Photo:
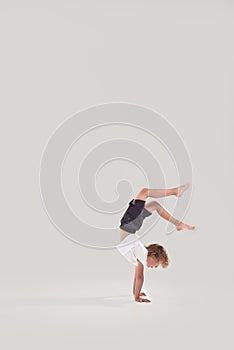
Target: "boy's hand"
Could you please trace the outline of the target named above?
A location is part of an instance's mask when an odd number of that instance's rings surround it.
[[[140,298],[141,297],[136,297],[135,300],[137,302],[152,302],[148,299]]]

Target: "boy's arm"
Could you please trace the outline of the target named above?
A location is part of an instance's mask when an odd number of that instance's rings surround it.
[[[135,269],[135,274],[134,278],[133,291],[134,297],[137,293],[137,296],[139,296],[144,279],[144,267],[142,263],[138,260],[138,264]],[[140,290],[139,288],[140,286]]]
[[[141,290],[144,280],[144,266],[138,259],[138,264],[135,269],[135,275],[134,279],[133,292],[135,300],[135,301],[142,302],[150,302],[150,300],[146,299],[140,298],[140,294]]]
[[[135,280],[136,278],[134,274],[133,290],[133,295],[135,295],[135,284],[136,286]]]

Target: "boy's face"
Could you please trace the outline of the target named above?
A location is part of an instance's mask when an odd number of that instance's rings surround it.
[[[159,266],[160,262],[153,256],[147,256],[147,267],[153,268],[157,268]]]

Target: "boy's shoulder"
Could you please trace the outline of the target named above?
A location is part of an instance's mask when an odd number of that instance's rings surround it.
[[[138,245],[137,245],[133,248],[134,252],[135,255],[138,261],[141,261],[139,262],[145,266],[143,267],[147,267],[147,259],[148,251],[144,245],[140,242],[139,241]]]

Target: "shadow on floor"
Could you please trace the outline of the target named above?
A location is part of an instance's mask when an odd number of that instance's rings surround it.
[[[103,296],[83,296],[73,297],[47,298],[21,299],[9,300],[5,301],[1,301],[0,306],[24,307],[30,306],[33,307],[53,306],[60,307],[93,306],[120,307],[124,307],[125,305],[129,305],[133,304],[134,300],[132,295],[128,294],[128,295]]]

